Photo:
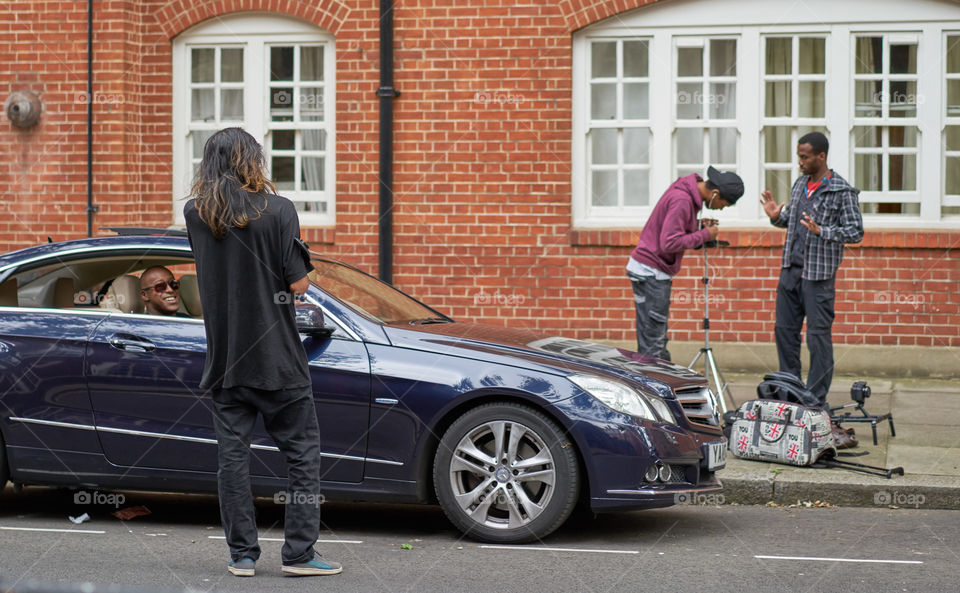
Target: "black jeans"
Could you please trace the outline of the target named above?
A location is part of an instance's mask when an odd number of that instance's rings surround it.
[[[318,538],[320,525],[320,436],[312,387],[273,391],[242,387],[215,390],[213,394],[215,427],[218,444],[218,487],[222,521],[232,560],[246,557],[259,559],[260,551],[249,471],[250,439],[258,414],[262,414],[266,429],[287,461],[288,483],[286,493],[274,495],[275,500],[285,502],[285,542],[282,549],[282,563],[287,564],[306,562],[315,556],[313,546]]]
[[[636,321],[637,352],[670,361],[670,354],[666,347],[667,343],[667,321],[668,321],[672,280],[658,280],[652,276],[634,276],[630,276],[633,289]]]
[[[832,326],[835,315],[835,278],[821,281],[802,280],[802,268],[797,265],[782,269],[777,292],[775,334],[780,370],[802,378],[800,354],[802,325],[805,317],[807,324],[807,346],[810,353],[810,368],[806,386],[819,400],[822,407],[827,407],[826,398],[831,384],[834,367],[832,336]]]

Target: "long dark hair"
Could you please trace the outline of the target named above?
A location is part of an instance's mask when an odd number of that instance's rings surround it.
[[[251,219],[256,219],[266,207],[266,198],[259,206],[253,203],[252,198],[266,191],[276,194],[276,188],[265,172],[265,159],[260,145],[250,134],[238,127],[221,129],[211,136],[204,145],[203,157],[190,193],[194,197],[200,218],[207,224],[217,239],[223,238],[228,227],[245,227]]]

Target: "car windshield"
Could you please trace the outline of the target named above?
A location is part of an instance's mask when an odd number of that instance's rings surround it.
[[[320,259],[312,259],[314,270],[307,275],[312,283],[366,317],[383,324],[418,324],[451,322],[452,320],[372,276],[342,263]]]

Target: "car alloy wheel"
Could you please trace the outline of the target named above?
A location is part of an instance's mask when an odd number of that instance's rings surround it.
[[[554,422],[538,411],[513,403],[486,404],[469,411],[455,421],[443,436],[435,459],[434,476],[436,492],[442,508],[453,523],[470,536],[484,541],[517,543],[537,540],[552,532],[566,520],[575,505],[579,488],[577,457],[571,442]]]

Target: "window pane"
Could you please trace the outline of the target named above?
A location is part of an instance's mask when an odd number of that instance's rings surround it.
[[[890,191],[916,191],[916,155],[901,155],[893,154],[889,156],[889,187]]]
[[[271,70],[270,75],[270,80],[275,81],[293,81],[294,47],[272,47],[270,51],[270,66]]]
[[[782,203],[789,201],[792,186],[791,171],[787,170],[767,170],[765,173],[765,189],[770,191],[777,202]]]
[[[591,202],[593,206],[603,207],[604,206],[617,206],[617,171],[606,170],[602,171],[594,170],[592,173],[592,189]]]
[[[711,85],[711,94],[709,102],[710,106],[710,119],[736,119],[736,83],[715,83]]]
[[[710,40],[710,48],[711,76],[736,76],[736,40],[728,39],[722,40]]]
[[[766,38],[766,65],[765,70],[767,75],[786,75],[792,73],[792,38]]]
[[[678,49],[678,76],[702,76],[703,72],[703,50],[700,48],[694,48],[682,47]]]
[[[638,41],[623,41],[623,77],[648,77],[648,64],[649,42],[637,40]]]
[[[326,130],[302,130],[303,150],[308,151],[321,151],[325,150]]]
[[[591,118],[595,120],[608,120],[616,118],[616,84],[605,83],[607,84],[591,84]]]
[[[312,47],[301,47],[300,64],[300,79],[303,81],[323,81],[323,47],[317,46]]]
[[[300,102],[300,115],[302,121],[321,121],[324,119],[323,108],[323,88],[301,88],[299,96]]]
[[[945,130],[946,146],[946,150],[951,151],[960,151],[960,126],[946,126]]]
[[[893,126],[888,128],[888,132],[889,146],[896,147],[917,147],[917,128],[913,126]]]
[[[617,152],[618,130],[613,128],[603,128],[601,129],[594,129],[590,131],[591,141],[591,155],[593,164],[616,164],[618,160]]]
[[[214,82],[215,62],[215,48],[193,48],[191,51],[191,81],[197,83],[209,83]]]
[[[891,44],[889,49],[890,53],[890,63],[889,72],[892,74],[917,74],[917,44]]]
[[[195,160],[203,157],[203,151],[206,141],[213,135],[214,131],[202,131],[196,130],[191,132],[192,156]]]
[[[302,157],[302,167],[301,188],[306,191],[324,191],[324,157]]]
[[[791,88],[793,84],[789,81],[779,81],[777,82],[767,82],[765,86],[766,95],[765,100],[765,117],[789,117],[792,113],[792,93]]]
[[[295,150],[295,130],[275,130],[271,132],[272,142],[272,150]]]
[[[649,116],[649,83],[626,83],[623,85],[624,101],[624,119],[647,119]]]
[[[713,128],[709,130],[710,156],[709,161],[714,164],[735,164],[737,161],[737,147],[738,133],[735,128]]]
[[[881,134],[882,128],[877,126],[855,126],[853,130],[854,138],[854,146],[860,148],[878,148],[882,146],[882,138]]]
[[[880,191],[882,188],[882,160],[881,155],[867,154],[856,154],[855,159],[856,179],[855,186],[866,191]]]
[[[949,36],[947,39],[947,73],[960,73],[960,36]]]
[[[771,163],[791,163],[793,159],[793,150],[791,134],[792,128],[788,127],[766,127],[764,130],[764,162]]]
[[[616,54],[617,42],[594,42],[591,47],[592,48],[591,57],[591,76],[594,78],[611,77],[616,77],[617,73]]]
[[[861,37],[856,39],[856,47],[855,72],[858,74],[878,74],[882,73],[882,37]]]
[[[881,117],[882,81],[856,81],[855,86],[856,91],[855,106],[855,115],[858,117]]]
[[[293,88],[272,88],[270,95],[270,111],[272,121],[293,121]]]
[[[223,48],[221,51],[221,82],[241,82],[244,80],[243,75],[243,48]]]
[[[825,116],[824,89],[825,83],[821,81],[801,81],[799,84],[798,108],[799,116],[804,117],[821,118]]]
[[[825,39],[821,38],[799,38],[799,74],[825,74]]]
[[[650,131],[646,128],[627,128],[623,130],[624,154],[624,164],[649,164],[649,156]]]
[[[243,89],[223,89],[221,92],[221,119],[226,120],[243,120],[244,115],[243,102]]]
[[[273,157],[271,160],[271,169],[272,179],[278,190],[295,190],[295,157],[285,157]]]
[[[946,178],[945,193],[951,195],[960,195],[960,157],[950,157],[946,159]]]
[[[947,80],[947,116],[952,117],[960,117],[960,80]]]
[[[215,93],[214,89],[193,89],[191,92],[192,97],[191,102],[191,121],[213,121],[215,117]]]
[[[677,162],[681,164],[698,164],[705,162],[703,151],[703,132],[702,128],[680,128],[676,130],[677,152]]]
[[[699,83],[681,83],[677,85],[678,90],[676,99],[677,107],[677,119],[702,119],[702,108],[703,100],[702,85]]]
[[[895,81],[893,79],[890,83],[890,117],[916,117],[917,113],[917,102],[916,81]]]
[[[645,169],[629,169],[624,171],[624,203],[628,206],[644,206],[649,204],[649,170]]]

